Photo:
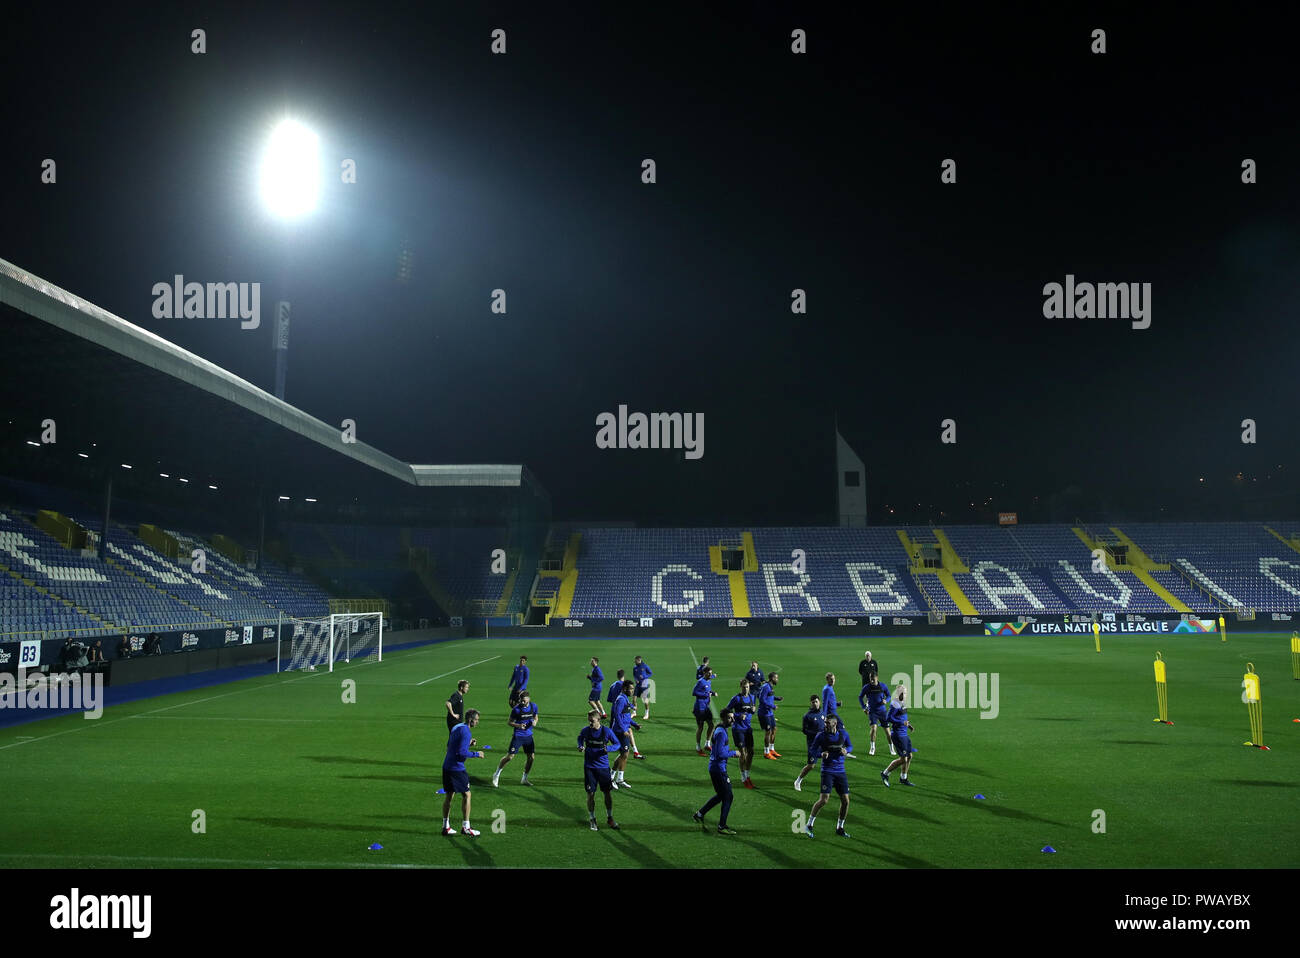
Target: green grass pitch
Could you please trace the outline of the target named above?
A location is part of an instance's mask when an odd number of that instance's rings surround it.
[[[1105,637],[1098,655],[1091,637],[874,637],[869,639],[465,640],[389,653],[383,663],[341,665],[337,671],[275,675],[112,707],[97,722],[66,716],[0,730],[0,775],[5,784],[0,865],[6,867],[493,866],[516,867],[1294,867],[1299,864],[1300,684],[1291,678],[1288,637],[1234,633],[1225,644],[1217,636]],[[689,817],[711,794],[706,759],[696,756],[689,708],[697,655],[710,654],[721,706],[753,659],[781,673],[780,761],[755,759],[756,790],[741,789],[738,763],[732,760],[734,838],[703,832]],[[654,671],[657,698],[637,742],[648,759],[628,762],[629,789],[614,793],[621,833],[607,830],[598,794],[599,833],[588,830],[577,734],[585,721],[587,659],[597,654],[609,681],[640,652]],[[982,720],[978,709],[912,709],[915,789],[883,788],[878,774],[890,759],[882,737],[875,757],[867,758],[867,721],[857,706],[857,662],[870,646],[886,681],[901,671],[998,673],[999,714]],[[859,760],[847,764],[852,793],[847,839],[834,837],[834,796],[812,840],[791,827],[816,799],[816,771],[798,794],[791,785],[806,752],[798,721],[827,670],[833,670]],[[472,682],[466,704],[484,713],[475,738],[493,749],[470,765],[476,838],[440,836],[440,769],[447,737],[443,702],[461,676]],[[506,684],[520,653],[529,655],[531,690],[540,710],[533,789],[519,785],[523,756],[515,758],[494,790],[489,779],[508,742]],[[1243,747],[1250,730],[1240,687],[1247,660],[1262,674],[1266,751]],[[1152,660],[1158,648],[1168,664],[1171,727],[1157,724]],[[342,702],[345,679],[355,680],[356,704]],[[206,833],[195,834],[193,813],[203,810]]]

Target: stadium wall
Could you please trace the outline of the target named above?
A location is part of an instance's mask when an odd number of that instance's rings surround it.
[[[275,658],[277,626],[244,626],[234,628],[159,632],[162,655],[140,656],[149,632],[143,631],[126,633],[137,654],[125,660],[133,663],[144,659],[168,661],[180,658],[179,653],[191,658],[198,653],[242,647],[268,647],[271,660]],[[19,667],[30,670],[47,665],[56,666],[65,643],[63,639],[49,639],[0,644],[0,671],[16,672]],[[430,628],[413,630],[385,631],[385,651],[395,651],[402,648],[465,637],[464,628]],[[103,653],[110,666],[120,662],[116,654],[119,637],[103,637]],[[203,670],[177,660],[161,674],[178,675]],[[280,624],[286,657],[292,636],[292,622]],[[202,668],[228,667],[232,662],[224,661],[218,665],[207,665]],[[246,657],[240,657],[239,662],[251,661]]]

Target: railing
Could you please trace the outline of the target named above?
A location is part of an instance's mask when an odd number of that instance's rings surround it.
[[[1213,608],[1219,611],[1234,611],[1236,607],[1230,606],[1193,577],[1179,562],[1169,562],[1170,568],[1177,570],[1187,583],[1207,598]]]

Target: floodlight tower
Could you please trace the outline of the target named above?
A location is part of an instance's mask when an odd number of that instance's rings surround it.
[[[284,119],[271,130],[260,168],[259,190],[264,208],[271,216],[287,225],[301,220],[316,208],[321,181],[319,136],[296,119]],[[275,396],[282,401],[285,397],[290,307],[282,280],[281,297],[276,303],[274,320],[271,324],[273,341],[272,348],[276,355]]]

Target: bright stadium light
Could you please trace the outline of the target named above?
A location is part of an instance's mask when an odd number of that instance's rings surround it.
[[[295,219],[315,209],[320,183],[319,154],[319,137],[296,120],[283,120],[273,129],[262,160],[259,182],[261,198],[268,211],[279,219]]]

